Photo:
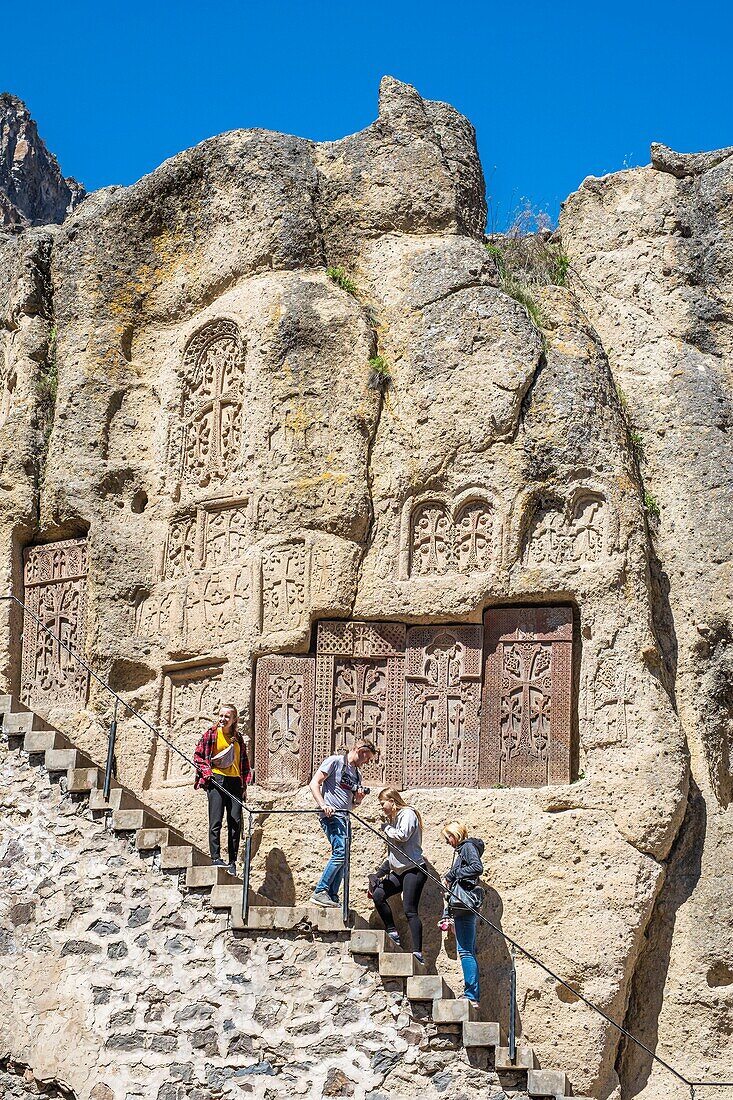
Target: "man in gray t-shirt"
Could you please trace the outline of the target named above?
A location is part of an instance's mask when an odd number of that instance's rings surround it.
[[[314,775],[309,786],[315,800],[321,810],[320,824],[331,845],[332,855],[325,868],[311,900],[322,907],[335,907],[339,906],[338,893],[344,874],[345,852],[349,825],[347,812],[361,803],[365,793],[359,768],[365,765],[378,754],[372,742],[361,741],[345,754],[331,756],[324,760]]]

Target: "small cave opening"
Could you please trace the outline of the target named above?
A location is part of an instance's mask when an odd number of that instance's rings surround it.
[[[712,988],[729,986],[733,984],[733,966],[723,960],[717,960],[707,971],[706,978],[708,986]]]
[[[118,658],[112,662],[108,679],[110,687],[116,692],[127,691],[134,691],[155,680],[156,672],[144,663],[124,658]]]
[[[131,510],[134,514],[142,514],[145,510],[148,504],[148,495],[143,489],[137,489],[132,498],[130,506]]]

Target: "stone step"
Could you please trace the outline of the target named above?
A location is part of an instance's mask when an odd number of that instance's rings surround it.
[[[4,718],[7,715],[11,714],[13,711],[13,699],[12,695],[2,694],[0,696],[0,717]]]
[[[135,845],[138,850],[147,851],[170,845],[181,845],[185,843],[181,835],[167,826],[162,825],[154,828],[142,828],[137,831],[135,839]]]
[[[406,997],[411,1001],[433,1001],[437,999],[452,999],[454,994],[441,975],[422,974],[407,978]]]
[[[39,729],[35,730],[29,730],[25,735],[23,743],[23,749],[30,754],[44,753],[48,750],[58,748],[67,748],[71,747],[67,738],[57,731],[52,729]]]
[[[67,789],[72,792],[87,792],[103,785],[104,779],[104,772],[95,766],[86,768],[72,768],[67,771]]]
[[[142,809],[142,803],[129,791],[121,787],[113,780],[113,784],[110,790],[109,799],[105,801],[103,790],[103,785],[91,790],[89,804],[91,811],[96,812]]]
[[[114,812],[112,818],[112,828],[117,831],[134,831],[145,828],[159,828],[165,824],[149,811],[142,808],[131,808],[129,809],[120,809]]]
[[[426,973],[424,964],[419,963],[412,953],[400,951],[389,951],[378,956],[378,967],[380,976],[390,978],[407,978]]]
[[[212,888],[210,899],[210,903],[213,908],[222,909],[231,909],[239,905],[241,908],[242,894],[242,888],[233,883],[231,877],[229,877],[229,884],[217,885]]]
[[[486,1022],[467,1020],[463,1022],[463,1044],[465,1048],[482,1047],[491,1047],[495,1048],[501,1046],[501,1030],[498,1022]]]
[[[377,956],[392,951],[399,951],[398,947],[387,935],[385,930],[366,927],[367,928],[354,928],[351,935],[350,950],[352,954],[372,955]]]
[[[514,1062],[509,1061],[509,1047],[498,1047],[495,1056],[495,1068],[497,1072],[521,1072],[536,1068],[536,1059],[532,1046],[524,1045],[516,1045],[516,1057]]]
[[[187,869],[186,878],[186,887],[190,889],[213,888],[231,885],[237,883],[241,884],[242,880],[239,876],[231,876],[225,868],[211,865],[195,865]]]
[[[527,1075],[527,1091],[530,1096],[551,1097],[558,1098],[570,1095],[570,1087],[567,1076],[563,1071],[550,1069],[529,1069]]]
[[[52,748],[45,751],[45,765],[48,771],[54,773],[68,771],[72,769],[90,768],[94,766],[92,760],[79,750],[74,748]]]
[[[476,1021],[478,1017],[478,1009],[473,1007],[466,998],[450,999],[441,998],[433,1001],[432,1014],[433,1022],[437,1024],[454,1024],[461,1025],[469,1021]]]
[[[235,930],[254,929],[287,930],[306,924],[320,932],[347,932],[350,928],[344,923],[342,909],[323,908],[309,905],[288,907],[272,906],[262,903],[261,896],[253,900],[251,894],[247,924],[242,921],[242,894],[240,885],[239,897],[234,905],[230,906],[232,922],[232,926]],[[350,919],[362,919],[351,913]]]
[[[175,870],[182,870],[198,865],[210,865],[210,857],[190,844],[176,844],[163,845],[160,850],[160,865],[162,869]]]
[[[47,730],[49,726],[37,715],[31,711],[21,711],[19,712],[7,712],[4,717],[3,722],[3,729],[8,735],[16,737],[27,734],[36,730]]]

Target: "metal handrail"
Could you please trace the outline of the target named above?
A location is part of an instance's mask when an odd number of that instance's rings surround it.
[[[503,938],[513,949],[518,951],[600,1016],[625,1038],[633,1043],[689,1088],[693,1097],[695,1088],[733,1088],[733,1081],[714,1082],[710,1081],[694,1081],[687,1078],[593,1002],[553,971],[536,956],[478,910],[468,906],[468,910],[484,924]],[[35,613],[14,595],[0,595],[0,600],[14,602],[86,669],[89,675],[116,700],[114,724],[116,728],[117,704],[121,704],[124,708],[162,740],[200,775],[200,771],[191,758],[179,749],[155,726],[129,704],[66,642],[50,630]],[[231,800],[241,806],[248,814],[248,832],[245,848],[245,872],[243,914],[247,914],[253,818],[255,814],[312,814],[321,812],[316,809],[272,809],[265,807],[249,807],[244,799],[240,800],[229,792],[225,792]],[[400,858],[419,868],[444,892],[443,883],[417,862],[354,811],[343,811],[349,820],[353,818],[364,828],[379,837],[388,848],[400,854]],[[212,776],[208,778],[219,790],[225,790]],[[350,849],[351,832],[349,828],[347,853]],[[348,909],[344,906],[345,922],[348,922]],[[108,767],[111,767],[112,753],[108,753]],[[347,882],[347,865],[343,882]],[[344,895],[348,898],[348,885]]]

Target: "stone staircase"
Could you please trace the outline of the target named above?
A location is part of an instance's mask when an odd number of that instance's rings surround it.
[[[428,973],[410,952],[402,950],[381,930],[369,927],[363,917],[352,911],[348,928],[339,909],[325,909],[312,905],[272,906],[266,898],[250,891],[246,924],[243,912],[243,880],[222,868],[211,866],[210,857],[170,827],[128,790],[113,780],[108,800],[103,797],[104,771],[70,742],[68,738],[8,695],[0,695],[0,723],[9,741],[20,745],[31,758],[41,758],[50,775],[65,775],[66,790],[73,795],[88,797],[91,812],[98,817],[107,817],[114,832],[134,835],[134,846],[141,852],[159,852],[160,869],[180,873],[183,889],[208,891],[211,907],[227,911],[229,927],[236,931],[291,931],[307,928],[322,933],[350,933],[350,951],[356,958],[373,965],[386,983],[397,983],[410,1002],[415,1020],[430,1021],[447,1044],[464,1046],[470,1061],[476,1058],[492,1065],[505,1088],[524,1090],[531,1097],[559,1099],[571,1095],[571,1087],[564,1071],[539,1067],[533,1047],[519,1041],[513,1061],[498,1022],[478,1021],[476,1012],[464,998],[457,998],[442,976]]]

